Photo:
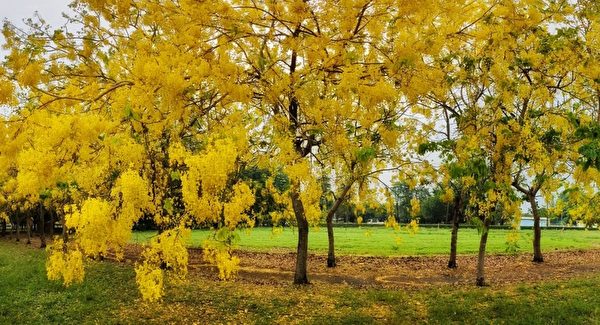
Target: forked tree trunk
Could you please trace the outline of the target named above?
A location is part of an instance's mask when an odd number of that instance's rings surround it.
[[[306,217],[303,205],[298,192],[294,189],[291,194],[292,203],[297,223],[298,231],[298,240],[295,272],[294,277],[294,284],[309,284],[307,273],[308,245],[308,240],[309,226]]]
[[[38,225],[40,238],[40,248],[44,248],[46,247],[45,228],[45,217],[44,212],[43,205],[41,202],[39,205],[39,221]]]
[[[335,255],[334,237],[333,224],[333,218],[336,212],[341,204],[344,200],[346,196],[352,185],[352,181],[343,188],[342,193],[338,197],[331,208],[328,212],[326,220],[327,224],[328,240],[328,250],[327,267],[334,267],[337,265]]]
[[[541,263],[544,261],[543,256],[541,250],[541,231],[539,209],[538,211],[537,203],[535,199],[535,195],[531,194],[528,197],[531,207],[534,220],[534,230],[533,249],[534,253],[533,262],[537,263]]]
[[[457,264],[456,260],[457,254],[457,238],[459,227],[460,218],[462,206],[462,195],[458,194],[455,198],[452,214],[452,228],[451,237],[450,252],[450,256],[448,264],[448,268],[457,268]]]
[[[489,232],[489,227],[491,223],[491,215],[490,217],[486,217],[483,223],[483,228],[480,240],[479,252],[478,257],[477,273],[476,284],[478,286],[485,286],[486,284],[485,280],[484,267],[484,263],[486,250],[486,246]]]

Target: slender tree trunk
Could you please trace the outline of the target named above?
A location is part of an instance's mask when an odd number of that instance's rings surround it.
[[[54,235],[55,215],[55,211],[52,211],[52,208],[50,211],[50,234],[49,234],[52,239]]]
[[[450,252],[450,256],[448,264],[448,268],[457,268],[458,266],[456,261],[457,253],[457,241],[459,226],[461,212],[462,206],[462,195],[458,194],[455,198],[454,203],[452,214],[452,228],[451,237]]]
[[[40,248],[44,248],[46,247],[45,228],[45,217],[44,212],[43,205],[41,202],[39,205],[39,223],[38,223],[40,238]]]
[[[328,267],[334,267],[337,265],[335,256],[334,241],[333,220],[328,216],[327,220],[328,246],[327,268]]]
[[[17,214],[16,217],[15,221],[16,221],[14,225],[15,225],[16,230],[15,231],[16,237],[16,241],[19,242],[20,240],[20,220],[21,222],[20,214]]]
[[[298,240],[295,272],[294,279],[294,284],[309,284],[307,273],[308,245],[308,240],[309,226],[306,217],[303,205],[298,192],[294,189],[291,194],[292,203],[298,227]]]
[[[25,216],[26,220],[27,234],[27,240],[26,244],[31,244],[31,233],[33,224],[32,217],[31,217],[28,212]]]
[[[477,286],[486,286],[484,271],[484,263],[486,250],[486,246],[489,232],[489,227],[491,223],[491,216],[488,217],[486,217],[483,223],[483,229],[482,234],[480,240],[479,252],[478,257],[477,274],[476,283]]]
[[[533,262],[537,263],[541,263],[544,261],[543,256],[541,250],[541,231],[539,210],[538,209],[534,194],[530,194],[528,197],[531,207],[534,220],[534,230],[533,249],[534,253]]]
[[[67,227],[66,224],[66,213],[63,213],[61,217],[62,230],[63,248],[63,252],[66,253],[67,251],[68,233]]]
[[[335,255],[334,239],[333,222],[333,217],[341,204],[344,201],[347,194],[351,187],[353,182],[349,182],[343,189],[341,194],[339,195],[334,204],[328,212],[326,220],[327,221],[328,241],[329,247],[328,245],[328,250],[327,267],[334,267],[337,265]]]
[[[2,226],[1,227],[1,231],[0,236],[2,236],[2,237],[6,236],[7,224],[6,220],[2,220],[1,222]]]
[[[15,218],[14,214],[11,218],[11,216],[9,216],[8,223],[9,224],[11,228],[7,233],[9,237],[11,240],[14,238],[14,234],[16,230],[14,225],[15,225]]]

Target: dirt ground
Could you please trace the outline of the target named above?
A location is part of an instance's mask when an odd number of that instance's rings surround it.
[[[469,286],[474,285],[477,259],[475,255],[458,256],[457,261],[460,266],[456,269],[446,268],[448,256],[420,256],[390,257],[356,256],[338,256],[336,268],[326,268],[326,255],[309,254],[309,280],[314,283],[324,282],[329,283],[344,283],[354,287],[419,288],[438,285]],[[544,254],[545,263],[531,263],[532,254],[502,255],[488,255],[485,262],[487,282],[494,287],[508,284],[536,282],[586,276],[600,273],[600,250],[549,251]],[[239,251],[235,254],[240,257],[241,263],[237,281],[269,285],[287,285],[292,281],[295,262],[295,252],[259,252]],[[189,272],[202,277],[217,278],[217,269],[203,261],[201,249],[189,249]],[[131,262],[137,259],[141,250],[141,246],[131,245],[127,247],[126,262]]]
[[[459,256],[457,260],[459,267],[455,269],[447,269],[448,256],[390,257],[344,256],[338,257],[337,268],[326,268],[326,255],[309,255],[309,280],[316,282],[346,283],[352,286],[365,287],[411,287],[418,288],[443,284],[461,286],[474,284],[476,270],[477,256],[471,255]],[[492,285],[498,285],[569,278],[600,273],[600,250],[588,251],[566,251],[545,253],[545,262],[540,264],[532,263],[530,254],[510,255],[490,255],[486,257],[486,279]],[[293,278],[295,253],[261,253],[241,252],[242,267],[239,274],[240,279],[259,283],[290,282]]]
[[[447,256],[414,256],[392,257],[357,256],[338,256],[337,261],[338,266],[334,268],[326,268],[326,255],[309,254],[309,280],[313,283],[344,283],[354,287],[411,288],[415,289],[441,285],[460,286],[474,285],[477,255],[458,255],[458,269],[447,269]],[[544,263],[533,263],[531,254],[503,255],[488,255],[485,262],[487,282],[492,286],[500,286],[508,284],[526,283],[573,278],[573,277],[588,276],[600,273],[600,250],[547,251],[544,255]],[[259,252],[237,251],[236,255],[240,257],[241,265],[236,281],[258,284],[273,285],[289,285],[292,280],[295,261],[295,252]],[[189,269],[191,275],[217,279],[217,269],[203,261],[201,249],[189,248]],[[141,246],[132,244],[127,246],[123,263],[133,263],[138,260],[142,250]],[[33,238],[31,247],[39,247],[39,238]],[[113,256],[109,256],[108,260],[113,260]],[[1,240],[11,240],[6,237]],[[25,245],[25,239],[20,242]]]

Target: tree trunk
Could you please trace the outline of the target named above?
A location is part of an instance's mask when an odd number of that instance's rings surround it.
[[[334,267],[337,265],[335,255],[334,240],[333,221],[333,217],[341,204],[344,200],[347,194],[351,187],[353,182],[349,182],[343,189],[341,194],[339,195],[334,204],[328,212],[326,220],[327,221],[328,241],[329,247],[328,245],[328,250],[327,267]]]
[[[20,215],[18,214],[16,214],[15,219],[15,224],[14,222],[15,229],[16,241],[19,242],[20,240],[20,220],[21,222]]]
[[[63,252],[66,253],[67,251],[68,233],[66,223],[66,213],[63,213],[61,217],[62,230],[63,248]]]
[[[28,212],[25,216],[26,220],[27,234],[27,240],[26,244],[31,244],[31,234],[33,223],[32,217],[31,217]]]
[[[46,247],[45,228],[45,219],[43,205],[41,202],[39,205],[39,223],[38,223],[40,238],[40,248],[44,248]]]
[[[328,247],[327,267],[334,267],[337,265],[336,262],[334,244],[334,239],[333,222],[332,218],[327,217],[327,222],[328,243]]]
[[[2,220],[1,225],[2,223],[2,229],[0,235],[1,236],[3,237],[6,236],[7,224],[6,220]]]
[[[462,197],[460,194],[455,197],[453,209],[452,214],[452,228],[451,237],[450,252],[450,256],[448,264],[448,268],[457,268],[456,256],[457,254],[457,238],[459,227],[460,217],[462,206]]]
[[[538,263],[543,263],[543,256],[541,250],[541,231],[539,210],[538,209],[534,194],[530,194],[528,197],[531,207],[534,220],[534,230],[533,249],[534,253],[533,262]]]
[[[49,234],[52,239],[54,235],[55,215],[55,212],[50,209],[50,234]]]
[[[306,217],[303,205],[298,192],[294,189],[291,194],[291,198],[298,228],[298,239],[296,263],[294,278],[294,284],[308,284],[307,270],[308,248],[308,240],[309,226]]]
[[[486,217],[483,223],[483,229],[482,234],[480,240],[479,252],[478,257],[477,274],[476,283],[477,286],[486,286],[484,271],[484,263],[485,257],[486,247],[489,231],[489,227],[491,223],[491,216],[488,217]]]

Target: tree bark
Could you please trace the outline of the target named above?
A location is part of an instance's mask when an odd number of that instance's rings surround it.
[[[15,229],[16,241],[19,242],[20,240],[20,223],[21,219],[20,218],[20,214],[16,214],[15,219],[15,224],[14,222]]]
[[[28,213],[26,215],[25,213],[27,232],[27,240],[26,244],[31,244],[31,234],[33,223],[32,217],[31,216],[28,211]]]
[[[45,217],[44,212],[43,205],[41,202],[39,205],[39,223],[38,223],[40,239],[40,248],[44,248],[46,247],[45,228]]]
[[[337,265],[335,256],[334,241],[333,220],[328,215],[327,222],[328,244],[328,248],[327,267],[336,267]]]
[[[328,250],[327,267],[334,267],[337,265],[335,255],[334,237],[333,224],[333,217],[341,204],[344,200],[347,194],[351,187],[353,182],[349,182],[343,189],[341,194],[338,197],[331,208],[328,212],[326,220],[327,221],[328,241]]]
[[[49,234],[52,239],[54,235],[55,215],[55,212],[50,209],[50,234]]]
[[[454,203],[452,214],[452,228],[451,237],[450,252],[450,256],[448,264],[448,268],[457,268],[458,266],[456,261],[457,251],[457,238],[459,227],[460,218],[462,206],[462,195],[458,194],[455,198]]]
[[[541,231],[539,209],[538,211],[537,203],[535,199],[535,195],[531,194],[528,197],[531,207],[534,220],[534,230],[533,249],[534,253],[533,262],[537,263],[541,263],[544,261],[543,256],[541,250]]]
[[[309,226],[306,217],[303,205],[298,192],[297,189],[293,189],[291,193],[291,199],[297,223],[298,231],[298,239],[296,263],[294,278],[294,284],[309,284],[307,273],[308,245],[308,240]]]
[[[476,283],[477,286],[485,286],[486,284],[485,280],[484,267],[484,263],[486,250],[486,246],[489,232],[489,227],[491,223],[491,216],[486,217],[483,223],[483,229],[482,234],[480,240],[479,252],[478,257],[477,274]]]
[[[2,220],[1,223],[2,223],[2,227],[1,227],[2,229],[0,235],[1,236],[3,237],[6,236],[7,224],[6,220]]]
[[[68,236],[68,232],[66,224],[66,213],[63,213],[61,217],[62,231],[63,247],[63,252],[66,253],[67,253],[68,247],[67,248]]]

